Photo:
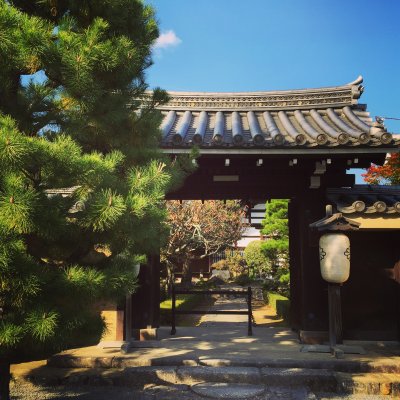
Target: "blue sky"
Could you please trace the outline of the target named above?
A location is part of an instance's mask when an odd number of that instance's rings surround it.
[[[147,0],[156,10],[162,36],[154,49],[154,64],[149,70],[147,76],[151,87],[159,86],[168,90],[199,91],[260,91],[342,85],[355,79],[359,75],[363,75],[365,90],[359,102],[367,104],[372,116],[400,117],[400,1],[396,0],[238,0]],[[400,132],[400,121],[385,120],[385,124],[390,132]]]

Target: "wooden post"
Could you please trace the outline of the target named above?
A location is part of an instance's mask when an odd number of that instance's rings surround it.
[[[149,277],[148,284],[150,288],[149,307],[149,317],[146,328],[150,329],[153,328],[159,328],[160,320],[160,306],[159,308],[160,300],[160,254],[154,254],[149,257],[149,261],[148,265],[149,269]]]
[[[8,400],[10,399],[9,386],[11,377],[10,370],[10,363],[6,360],[0,360],[0,400]]]
[[[248,287],[247,294],[248,300],[247,298],[248,304],[248,336],[252,336],[252,292],[251,287]]]
[[[326,284],[322,279],[320,272],[320,264],[318,248],[318,236],[312,233],[309,228],[310,223],[321,218],[325,215],[324,191],[316,190],[314,191],[299,193],[296,198],[295,208],[291,210],[291,217],[294,217],[291,227],[293,231],[294,235],[290,237],[291,257],[292,255],[296,258],[290,259],[291,269],[291,291],[293,288],[293,298],[291,292],[291,306],[295,307],[291,315],[294,323],[291,327],[296,327],[300,322],[300,335],[314,335],[314,332],[327,330],[328,324],[328,320],[326,311],[328,307],[326,293]]]
[[[160,280],[160,260],[159,255],[148,256],[148,261],[147,265],[142,265],[138,277],[138,288],[132,296],[132,326],[135,339],[144,340],[155,340],[157,333],[157,329],[159,325]]]
[[[176,286],[172,285],[172,322],[171,331],[171,335],[175,335],[176,333],[176,320],[175,322],[176,314],[175,315],[176,300],[175,287]]]
[[[304,223],[301,219],[300,207],[298,199],[293,198],[289,200],[288,211],[289,239],[289,253],[290,285],[290,296],[291,300],[290,313],[290,325],[293,330],[298,331],[304,326],[303,307],[303,282],[301,256],[302,244],[304,240],[304,234],[302,235],[301,229]]]
[[[125,335],[124,340],[129,342],[132,338],[132,296],[133,295],[129,294],[126,296],[125,309]]]
[[[343,344],[342,319],[341,307],[340,288],[339,284],[328,283],[328,292],[329,314],[329,336],[330,346],[332,350],[337,344]]]

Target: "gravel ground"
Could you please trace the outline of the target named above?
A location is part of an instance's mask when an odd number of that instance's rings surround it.
[[[55,400],[68,399],[91,400],[154,400],[158,399],[169,400],[188,400],[205,399],[194,394],[184,385],[176,385],[175,387],[161,386],[152,386],[142,390],[133,388],[123,387],[107,387],[79,386],[75,387],[71,386],[65,387],[61,386],[55,387],[41,387],[30,384],[25,384],[21,385],[12,385],[11,390],[11,400]]]
[[[76,387],[71,386],[65,387],[41,387],[30,384],[17,385],[11,384],[11,400],[57,400],[68,399],[91,400],[181,400],[200,400],[205,398],[195,394],[186,385],[176,385],[171,387],[151,385],[143,390],[124,387],[108,387],[94,386]],[[305,388],[292,388],[268,387],[264,395],[255,397],[252,400],[343,400],[389,400],[390,396],[362,395],[339,395],[331,393],[319,394],[316,395],[307,391]],[[230,400],[226,396],[225,400]]]

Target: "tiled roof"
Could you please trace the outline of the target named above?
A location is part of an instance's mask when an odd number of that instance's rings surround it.
[[[170,102],[159,107],[164,116],[161,128],[163,133],[162,148],[189,148],[196,145],[202,148],[281,148],[314,147],[330,148],[339,147],[397,147],[399,143],[387,132],[382,123],[373,121],[364,105],[358,104],[358,100],[363,91],[361,76],[355,81],[343,86],[312,89],[267,92],[225,93],[204,93],[170,92]]]
[[[346,214],[355,214],[359,213],[366,214],[377,214],[381,215],[388,214],[393,214],[393,217],[400,218],[400,186],[357,185],[351,188],[328,189],[327,198],[333,204],[337,211]]]

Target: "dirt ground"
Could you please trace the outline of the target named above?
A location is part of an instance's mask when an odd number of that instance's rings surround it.
[[[255,301],[257,302],[253,302],[253,315],[256,325],[262,327],[262,326],[279,327],[285,327],[286,325],[285,321],[276,315],[276,311],[270,306],[265,304],[266,303],[259,301]]]

